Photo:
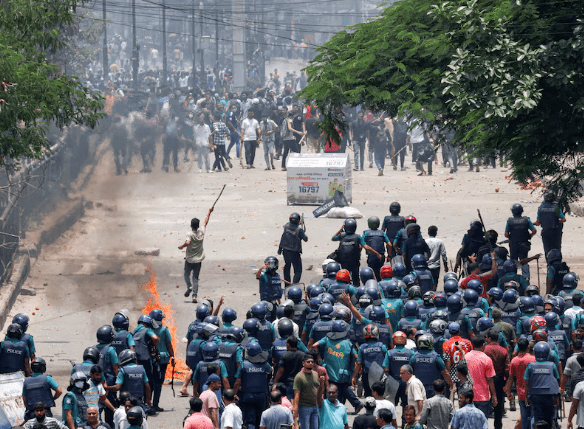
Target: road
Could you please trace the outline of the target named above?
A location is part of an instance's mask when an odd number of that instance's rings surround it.
[[[239,314],[238,325],[244,321],[246,310],[258,300],[258,285],[253,274],[266,256],[275,254],[282,227],[292,211],[305,212],[308,240],[303,246],[304,283],[320,278],[320,264],[335,247],[329,240],[342,224],[342,220],[323,218],[314,219],[309,214],[315,207],[286,207],[286,173],[281,171],[264,171],[263,158],[259,158],[256,170],[243,170],[237,164],[229,172],[206,174],[182,164],[180,173],[166,173],[160,170],[161,147],[157,155],[158,167],[150,174],[139,174],[140,162],[136,159],[127,176],[116,176],[111,151],[101,159],[93,179],[81,193],[92,203],[83,218],[53,244],[44,248],[32,267],[31,274],[24,287],[37,291],[36,297],[20,296],[10,315],[21,312],[31,315],[29,331],[36,339],[37,355],[47,359],[47,372],[53,375],[61,386],[67,386],[72,361],[80,362],[84,348],[96,343],[95,332],[99,326],[110,323],[115,312],[124,308],[130,311],[132,329],[151,294],[143,288],[154,273],[161,302],[172,308],[179,339],[185,335],[188,324],[194,319],[195,306],[183,297],[184,283],[182,277],[183,255],[176,247],[183,243],[192,216],[204,217],[224,183],[228,185],[211,218],[205,240],[205,258],[200,283],[200,297],[210,297],[216,302],[225,294],[226,305],[235,308]],[[408,158],[408,170],[404,172],[388,169],[384,177],[378,177],[375,168],[354,173],[353,206],[359,209],[366,218],[358,220],[358,231],[364,230],[368,216],[386,216],[390,202],[396,200],[402,204],[402,214],[415,214],[424,232],[432,223],[438,227],[438,237],[444,240],[450,261],[455,256],[463,235],[480,208],[487,228],[494,228],[502,234],[512,203],[523,201],[527,215],[534,219],[540,196],[521,189],[504,177],[510,173],[505,169],[489,169],[478,173],[465,171],[464,167],[456,174],[448,175],[448,169],[438,166],[433,176],[418,177]],[[171,388],[165,385],[161,406],[170,411],[148,420],[151,428],[179,427],[188,407],[188,398],[172,398]],[[564,254],[570,266],[577,272],[582,270],[580,234],[584,219],[568,216],[564,237]],[[139,256],[134,252],[154,247],[160,249],[159,256]],[[504,428],[511,428],[518,413],[509,413]],[[541,241],[537,236],[533,241],[533,253],[542,251]],[[184,356],[185,344],[179,342],[179,355]],[[541,266],[542,281],[546,276]],[[536,269],[532,264],[534,282]]]

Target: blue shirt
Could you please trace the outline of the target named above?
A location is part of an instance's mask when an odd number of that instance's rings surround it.
[[[172,343],[172,339],[169,331],[166,326],[161,325],[159,328],[153,330],[155,334],[159,337],[160,340],[157,347],[158,348],[158,352],[160,356],[159,364],[168,364],[170,361],[170,355],[167,347],[167,343]]]
[[[450,423],[451,427],[457,429],[488,429],[488,422],[483,412],[475,407],[474,404],[467,404],[462,408],[456,411]]]
[[[337,400],[335,404],[331,403],[328,399],[324,399],[322,405],[319,409],[319,427],[329,429],[344,429],[345,425],[348,424],[348,415],[345,406],[343,405]]]

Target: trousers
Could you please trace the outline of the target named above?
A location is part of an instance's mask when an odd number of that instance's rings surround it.
[[[253,165],[255,158],[255,154],[257,146],[257,141],[255,140],[251,140],[253,141],[244,141],[245,154],[246,160],[246,164],[249,166],[253,166]]]
[[[184,271],[184,277],[187,288],[192,290],[192,295],[197,298],[198,292],[199,280],[199,276],[201,268],[201,262],[195,263],[190,263],[185,260]],[[190,280],[192,276],[192,281]]]
[[[297,252],[285,249],[282,250],[285,264],[283,269],[284,279],[289,282],[291,281],[291,268],[294,267],[294,275],[292,283],[299,283],[302,273],[302,267],[301,254]]]

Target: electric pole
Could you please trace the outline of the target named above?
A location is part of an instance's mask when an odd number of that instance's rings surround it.
[[[106,0],[102,0],[103,14],[104,33],[103,44],[103,78],[105,83],[107,84],[108,73],[109,69],[108,62],[107,36],[107,29]]]
[[[162,46],[163,66],[163,80],[165,86],[167,82],[167,54],[166,31],[166,0],[162,0],[162,40],[163,48]]]
[[[196,28],[195,23],[195,0],[192,0],[192,20],[191,24],[192,46],[192,75],[193,87],[194,89],[196,78],[196,47],[195,38],[196,34],[195,32]]]
[[[215,48],[215,58],[216,60],[215,64],[216,68],[216,72],[218,73],[219,67],[219,39],[218,20],[219,22],[218,15],[218,5],[216,6],[215,15],[215,37],[216,41]]]
[[[137,79],[138,81],[139,56],[139,47],[137,43],[137,37],[136,30],[137,32],[136,23],[136,0],[132,0],[132,24],[133,28],[132,59],[133,68],[132,71],[133,85],[136,89],[138,86]]]

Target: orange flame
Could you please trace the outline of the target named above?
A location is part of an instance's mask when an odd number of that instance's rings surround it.
[[[175,380],[183,380],[185,375],[189,372],[189,369],[184,360],[184,359],[178,357],[178,346],[177,329],[173,315],[174,311],[172,308],[171,304],[162,304],[157,287],[156,275],[151,270],[148,265],[146,271],[151,272],[151,276],[147,283],[143,284],[142,287],[151,294],[145,306],[142,310],[142,314],[148,314],[154,309],[161,309],[165,316],[164,325],[169,329],[175,354]],[[172,376],[172,366],[169,364],[166,371],[165,378],[168,383]]]

